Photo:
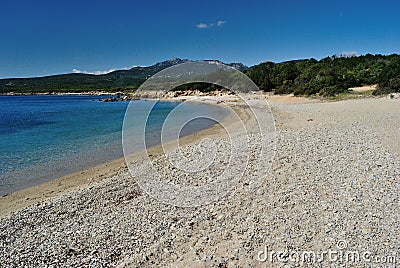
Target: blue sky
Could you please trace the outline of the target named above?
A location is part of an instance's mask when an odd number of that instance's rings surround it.
[[[279,62],[293,59],[308,58],[320,58],[343,52],[355,52],[359,54],[374,53],[387,54],[400,53],[400,1],[325,1],[321,0],[243,1],[204,0],[198,1],[123,1],[29,0],[1,0],[0,5],[0,77],[29,77],[72,72],[73,69],[90,72],[127,68],[137,65],[149,65],[175,57],[198,60],[205,59],[217,59],[227,62],[242,62],[248,65],[253,65],[265,61]]]

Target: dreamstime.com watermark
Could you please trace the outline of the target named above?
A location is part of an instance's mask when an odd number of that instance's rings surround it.
[[[295,250],[273,250],[265,245],[264,248],[257,253],[257,261],[264,263],[281,263],[304,264],[329,263],[344,264],[358,264],[362,263],[367,264],[371,264],[392,265],[400,263],[400,259],[396,252],[392,252],[388,254],[375,254],[369,250],[361,251],[349,248],[347,242],[343,240],[339,240],[333,249],[314,251],[316,250],[305,250],[301,251]]]

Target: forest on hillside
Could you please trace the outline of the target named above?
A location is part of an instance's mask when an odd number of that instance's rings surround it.
[[[316,95],[324,97],[334,96],[338,94],[348,92],[349,88],[361,86],[378,84],[378,89],[373,93],[377,95],[400,92],[400,55],[376,55],[369,54],[351,57],[335,56],[327,57],[320,60],[312,59],[296,60],[279,63],[265,62],[248,68],[241,63],[231,63],[230,65],[244,72],[261,90],[278,94],[292,93],[296,95]],[[51,93],[74,92],[102,91],[113,92],[119,91],[131,92],[138,88],[147,78],[168,67],[189,61],[189,60],[174,59],[156,64],[148,67],[135,67],[129,70],[121,70],[102,75],[76,74],[67,74],[33,78],[0,79],[0,93],[14,92],[19,93]],[[207,91],[218,89],[218,86],[206,84],[193,83],[189,85],[180,86],[177,90],[196,89]]]
[[[349,88],[361,86],[378,84],[378,90],[373,94],[385,94],[395,92],[400,92],[400,55],[395,54],[387,56],[367,54],[363,56],[349,57],[332,56],[319,60],[311,59],[291,61],[281,63],[265,62],[250,68],[244,72],[258,85],[261,90],[278,94],[293,93],[296,95],[310,95],[333,96],[339,93],[347,92]]]

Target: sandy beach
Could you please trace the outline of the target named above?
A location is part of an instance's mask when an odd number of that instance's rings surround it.
[[[300,264],[312,267],[338,266],[338,262],[330,262],[327,258],[319,263],[306,263],[289,260],[282,261],[267,254],[273,251],[294,252],[340,250],[350,250],[362,253],[367,251],[377,257],[395,255],[400,263],[399,205],[400,181],[400,148],[398,140],[400,136],[400,99],[371,98],[326,102],[293,97],[268,96],[276,123],[276,154],[270,171],[259,188],[249,190],[248,182],[253,175],[250,169],[227,196],[210,205],[193,208],[181,208],[161,203],[144,193],[129,174],[123,158],[43,184],[9,194],[0,198],[0,263],[5,267],[29,266],[119,267],[293,267]],[[197,144],[205,138],[212,139],[219,151],[217,160],[225,161],[227,137],[223,128],[217,126],[179,140],[184,153],[193,154]],[[215,104],[222,101],[231,106],[244,120],[249,112],[229,97],[205,97],[203,101]],[[168,170],[163,164],[161,145],[151,150],[152,157],[162,170]],[[369,263],[362,260],[351,264],[352,267],[378,266],[375,260]],[[140,169],[141,163],[146,155],[139,153],[132,158]],[[184,180],[171,171],[171,180]],[[217,166],[208,171],[211,175],[220,172]],[[225,124],[236,125],[234,118],[228,118]],[[342,260],[342,265],[351,266]]]

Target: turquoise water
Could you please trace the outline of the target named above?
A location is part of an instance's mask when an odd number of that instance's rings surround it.
[[[99,102],[96,96],[62,96],[50,95],[48,96],[0,96],[0,195],[11,191],[46,181],[100,164],[123,156],[121,133],[125,111],[129,102]],[[179,104],[175,102],[158,102],[154,108],[147,123],[146,132],[146,142],[148,146],[160,144],[160,127],[171,110]],[[181,112],[194,113],[206,109],[217,118],[221,119],[227,115],[227,110],[213,106],[201,104],[190,104]],[[191,134],[195,132],[212,126],[215,122],[200,119],[196,124],[191,124],[181,136]],[[154,101],[139,100],[132,103],[138,114],[147,112],[148,105],[153,105]]]

